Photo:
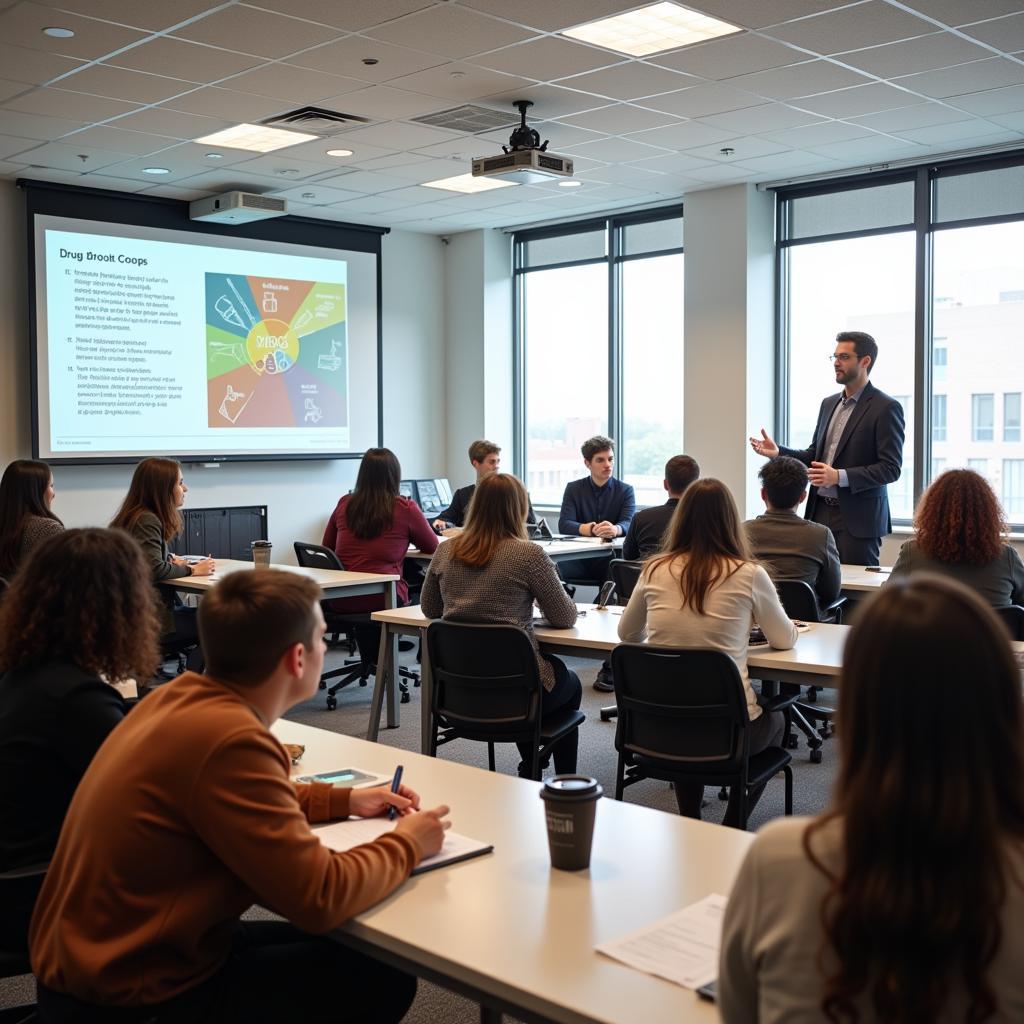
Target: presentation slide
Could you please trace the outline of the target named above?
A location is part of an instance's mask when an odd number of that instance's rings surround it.
[[[376,255],[176,231],[36,216],[36,359],[39,455],[44,459],[109,458],[165,454],[182,458],[326,456],[358,452],[376,443],[378,378]]]

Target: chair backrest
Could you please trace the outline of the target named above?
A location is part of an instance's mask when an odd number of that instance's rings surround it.
[[[617,597],[621,604],[627,603],[638,581],[642,569],[643,563],[639,561],[632,561],[621,559],[613,559],[609,565],[611,577],[615,584]]]
[[[294,542],[294,549],[297,561],[300,566],[312,568],[339,570],[344,568],[335,552],[331,549],[324,546],[306,542]]]
[[[687,650],[639,644],[620,644],[613,650],[611,659],[618,712],[615,749],[681,769],[688,767],[708,767],[726,771],[738,768],[746,757],[748,746],[748,716],[744,688],[737,666],[726,653],[708,650]]]
[[[431,623],[427,631],[427,649],[432,681],[432,710],[436,716],[465,734],[529,734],[539,728],[541,683],[533,644],[525,631],[515,626],[456,623],[439,620]]]
[[[995,609],[995,610],[1009,630],[1012,638],[1018,641],[1024,641],[1024,607],[1016,605],[1012,605]]]
[[[816,594],[812,587],[803,580],[776,580],[774,583],[782,605],[788,615],[792,618],[812,622],[822,622],[822,617]]]

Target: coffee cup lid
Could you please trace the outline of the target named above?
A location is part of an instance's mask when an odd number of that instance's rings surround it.
[[[251,543],[251,547],[255,548],[272,547],[272,543],[268,540],[253,540]]]
[[[577,774],[555,775],[545,781],[541,793],[541,797],[552,797],[563,800],[580,799],[587,799],[600,796],[604,793],[598,781],[591,777]]]

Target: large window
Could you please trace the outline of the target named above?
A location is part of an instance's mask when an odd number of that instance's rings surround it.
[[[668,458],[683,451],[683,231],[681,209],[677,208],[515,235],[517,368],[516,435],[516,472],[524,479],[536,504],[559,505],[566,483],[585,474],[579,445],[595,433],[609,434],[616,440],[617,474],[635,487],[639,505],[663,502],[663,467]]]
[[[901,401],[908,418],[902,478],[888,489],[894,521],[910,522],[917,497],[942,467],[972,465],[984,473],[1006,505],[1006,513],[1018,526],[1023,519],[1018,486],[1006,477],[1019,461],[1024,367],[1019,357],[1024,328],[1024,161],[1018,156],[983,162],[960,161],[781,191],[779,203],[781,387],[779,436],[796,448],[808,444],[821,398],[835,387],[827,358],[838,330],[865,330],[879,341],[879,361],[871,382]]]

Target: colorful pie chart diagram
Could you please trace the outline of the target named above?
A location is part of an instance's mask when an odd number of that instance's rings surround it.
[[[207,272],[206,277],[206,349],[208,392],[208,423],[211,428],[344,427],[349,425],[346,282],[317,282]]]

